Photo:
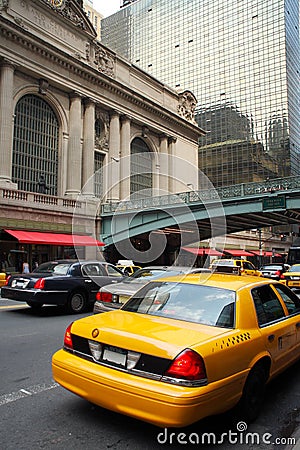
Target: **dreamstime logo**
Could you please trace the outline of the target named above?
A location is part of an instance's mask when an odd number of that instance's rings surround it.
[[[162,444],[201,445],[220,445],[226,443],[234,445],[238,444],[243,445],[259,446],[260,445],[293,445],[297,442],[295,438],[290,438],[278,437],[273,439],[272,434],[267,432],[262,434],[255,432],[251,432],[247,431],[248,427],[246,423],[242,421],[237,423],[235,431],[229,430],[223,433],[219,436],[212,432],[206,432],[201,434],[194,432],[189,433],[170,431],[166,428],[157,435],[157,443]]]
[[[113,158],[90,178],[83,188],[77,200],[73,215],[72,228],[73,234],[78,234],[86,225],[88,216],[90,224],[95,223],[101,212],[103,205],[110,218],[110,229],[103,238],[105,243],[113,244],[123,259],[128,259],[146,265],[158,259],[172,246],[178,249],[174,258],[174,266],[182,265],[182,261],[186,261],[187,252],[182,249],[193,243],[198,243],[207,237],[213,237],[226,234],[226,222],[222,203],[216,190],[206,175],[189,162],[181,158],[175,157],[170,158],[167,154],[153,154],[148,155],[154,169],[150,172],[141,168],[141,160],[144,154],[135,154],[127,157]],[[141,231],[148,240],[147,245],[142,249],[133,244],[133,240]],[[95,185],[100,182],[103,187],[102,195],[98,198],[91,196]],[[189,253],[189,264],[191,268],[194,264],[197,256]],[[203,228],[197,221],[202,213]],[[201,214],[198,207],[199,202],[202,206]],[[198,183],[201,189],[193,189]],[[100,236],[94,236],[97,240]],[[84,212],[82,205],[86,208]]]

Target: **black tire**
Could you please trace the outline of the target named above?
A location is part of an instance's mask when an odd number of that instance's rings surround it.
[[[33,310],[38,311],[42,308],[43,304],[40,304],[28,301],[27,303],[28,307],[29,305]]]
[[[81,313],[85,311],[87,307],[87,302],[86,295],[84,292],[80,291],[76,291],[71,293],[68,299],[67,305],[67,309],[69,313],[73,314],[77,314]]]
[[[244,386],[243,393],[238,406],[238,413],[239,419],[243,420],[247,423],[251,423],[258,417],[262,407],[264,400],[265,388],[267,379],[267,375],[266,371],[263,366],[259,365],[253,368],[250,372]]]

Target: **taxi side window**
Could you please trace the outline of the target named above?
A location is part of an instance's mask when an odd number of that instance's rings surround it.
[[[251,266],[253,265],[247,262],[244,262],[244,269],[249,270],[255,270],[254,266]]]
[[[264,326],[279,319],[284,318],[285,314],[282,306],[280,302],[275,293],[269,285],[264,285],[251,290],[253,300],[255,305],[259,326]]]
[[[300,300],[298,296],[291,291],[284,285],[273,285],[274,288],[279,294],[283,300],[288,310],[289,314],[291,314],[300,313]]]

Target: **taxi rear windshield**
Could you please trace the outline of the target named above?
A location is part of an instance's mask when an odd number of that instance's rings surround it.
[[[235,320],[235,300],[236,296],[234,291],[215,287],[182,283],[158,282],[151,282],[136,293],[122,308],[124,310],[138,313],[164,317],[196,323],[227,328],[234,328]]]

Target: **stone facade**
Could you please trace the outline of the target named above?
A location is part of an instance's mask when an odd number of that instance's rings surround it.
[[[71,0],[53,1],[49,0],[1,0],[0,5],[0,141],[0,204],[1,210],[0,229],[9,228],[59,232],[74,232],[74,208],[81,220],[75,232],[98,236],[100,228],[99,201],[117,201],[130,197],[130,168],[131,142],[137,137],[144,141],[152,155],[153,189],[171,192],[183,191],[186,184],[191,183],[197,189],[198,139],[203,133],[195,124],[191,110],[196,99],[188,91],[188,102],[183,102],[184,93],[179,94],[120,57],[97,41],[95,31],[83,10],[81,1]],[[21,191],[12,173],[14,138],[14,122],[16,105],[25,95],[33,95],[42,99],[50,105],[56,116],[59,125],[57,195]],[[94,186],[92,182],[94,170],[94,154],[96,150],[103,156],[104,172],[104,187],[101,199],[95,197]],[[195,170],[190,172],[165,161],[172,161],[173,156],[186,160]],[[100,124],[101,133],[94,132],[97,119]],[[161,155],[167,156],[162,162]]]

